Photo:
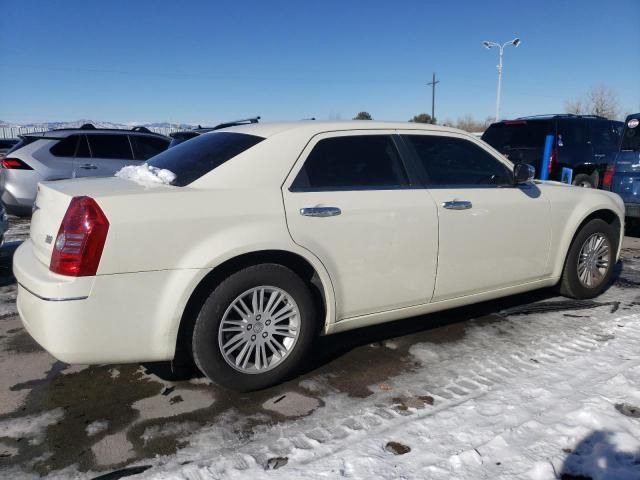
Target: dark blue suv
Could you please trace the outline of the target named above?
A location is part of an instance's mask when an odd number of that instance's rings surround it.
[[[615,160],[608,168],[603,179],[603,188],[615,192],[621,196],[625,204],[626,216],[635,219],[640,219],[640,112],[628,116],[625,122],[621,145]]]
[[[578,186],[596,188],[601,187],[606,168],[614,159],[618,151],[623,126],[622,122],[610,120],[602,117],[590,115],[554,114],[524,117],[492,123],[481,138],[507,157],[514,163],[528,163],[536,168],[536,178],[547,178],[551,180],[562,180],[564,170],[569,170],[571,174],[571,183]],[[552,137],[553,142],[550,146],[550,155],[546,175],[542,175],[543,161],[546,137]]]

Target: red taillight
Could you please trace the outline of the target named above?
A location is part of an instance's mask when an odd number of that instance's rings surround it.
[[[613,180],[615,173],[615,165],[609,165],[606,170],[603,178],[603,182],[602,184],[604,188],[610,189],[612,186]]]
[[[106,217],[94,199],[83,195],[72,199],[63,219],[56,238],[50,264],[50,270],[55,273],[70,276],[92,276],[96,274],[109,229],[109,223]]]
[[[20,159],[16,158],[2,158],[0,161],[0,167],[7,169],[28,170],[32,170],[32,168]]]
[[[548,166],[548,174],[551,175],[554,165],[557,159],[557,150],[555,149],[554,148],[551,152],[549,159]]]

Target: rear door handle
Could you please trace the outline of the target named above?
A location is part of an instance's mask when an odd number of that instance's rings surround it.
[[[300,214],[304,216],[317,217],[327,217],[336,216],[341,214],[341,209],[337,207],[306,207],[300,209]]]
[[[471,209],[473,204],[469,201],[453,200],[453,201],[442,202],[442,207],[446,209],[457,210],[462,210]]]
[[[95,169],[99,168],[95,165],[91,164],[83,164],[79,166],[79,168],[86,169]]]

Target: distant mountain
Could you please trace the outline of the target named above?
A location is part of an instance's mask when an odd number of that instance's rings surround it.
[[[164,128],[191,129],[198,126],[184,123],[177,124],[168,122],[138,123],[133,122],[127,123],[122,123],[108,122],[96,120],[84,119],[79,120],[68,122],[45,122],[39,123],[17,124],[0,120],[0,128],[20,127],[47,130],[63,128],[77,128],[84,124],[88,123],[92,124],[97,128],[131,129],[134,126],[144,126],[148,128]]]

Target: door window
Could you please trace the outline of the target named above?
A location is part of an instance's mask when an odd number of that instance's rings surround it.
[[[130,143],[127,135],[115,134],[103,134],[101,135],[95,134],[87,136],[93,158],[116,159],[129,160],[133,159]]]
[[[356,136],[345,136],[322,139],[315,145],[306,160],[303,167],[292,184],[291,191],[357,190],[362,189],[390,189],[403,187],[408,185],[408,178],[399,154],[391,136],[387,135],[358,135]]]
[[[71,135],[63,139],[62,139],[50,149],[50,153],[56,157],[83,158],[90,158],[91,156],[87,143],[87,141],[84,135]]]
[[[592,138],[593,146],[599,151],[614,151],[618,149],[621,141],[621,127],[617,122],[601,121],[593,121],[593,133]]]
[[[472,187],[510,185],[512,181],[511,171],[501,162],[480,147],[469,141],[453,137],[430,135],[402,135],[408,145],[415,153],[417,158],[423,167],[427,178],[427,185],[440,187],[451,186],[457,187],[461,186]]]

